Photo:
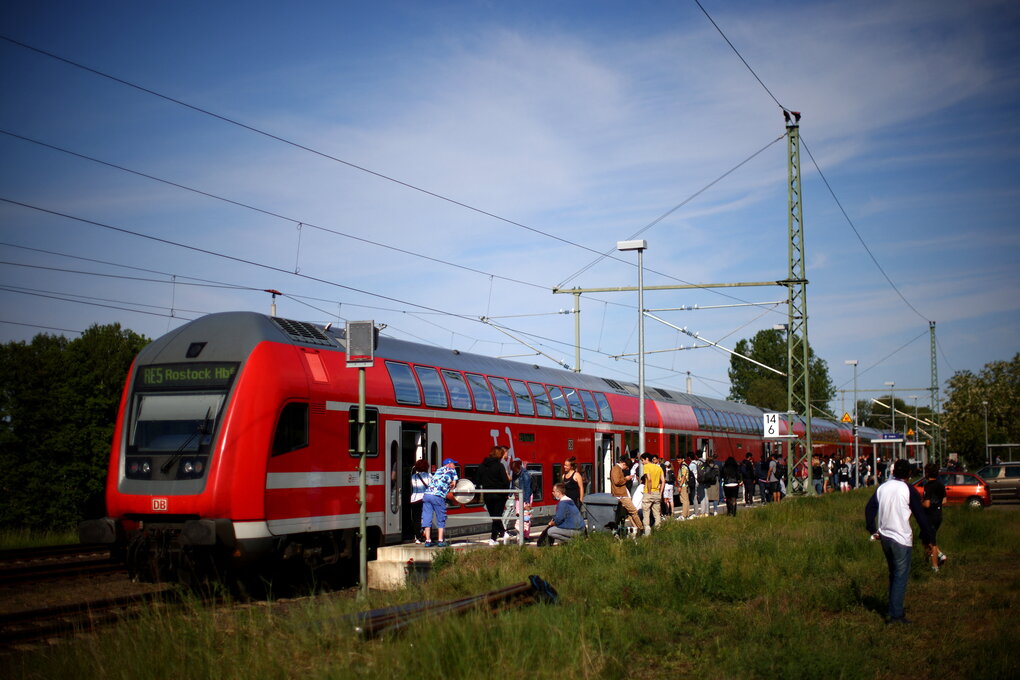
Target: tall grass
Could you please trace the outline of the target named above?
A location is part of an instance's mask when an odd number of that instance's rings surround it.
[[[30,548],[77,543],[79,539],[76,531],[72,530],[60,531],[40,531],[25,529],[2,529],[0,533],[0,550]]]
[[[906,607],[915,626],[890,628],[883,623],[887,583],[885,561],[877,544],[869,541],[862,521],[868,491],[788,502],[728,517],[667,524],[648,539],[618,541],[602,533],[551,549],[505,547],[463,554],[445,553],[430,581],[394,594],[374,593],[367,604],[339,594],[214,611],[194,602],[182,611],[157,609],[140,621],[128,622],[93,638],[13,656],[5,672],[24,678],[81,677],[127,678],[431,678],[456,679],[677,677],[693,673],[697,678],[889,678],[920,674],[929,677],[1012,677],[1020,636],[1008,617],[1020,604],[1020,576],[1014,567],[1020,555],[1020,510],[947,510],[939,542],[951,558],[943,573],[932,577],[916,548]],[[356,638],[343,617],[356,611],[410,601],[453,599],[525,580],[529,574],[539,574],[559,590],[561,604],[430,619],[399,634],[367,643]]]

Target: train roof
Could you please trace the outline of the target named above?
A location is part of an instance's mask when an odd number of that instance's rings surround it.
[[[220,312],[201,317],[173,330],[146,346],[139,355],[139,364],[183,361],[194,343],[207,343],[201,354],[202,361],[235,361],[249,353],[262,341],[280,342],[346,352],[345,328],[327,326],[251,312]],[[471,353],[388,337],[380,335],[375,355],[380,358],[524,380],[637,397],[639,391],[637,383]],[[646,396],[656,401],[759,417],[768,410],[752,405],[646,385]],[[843,428],[842,424],[815,418],[821,424]]]

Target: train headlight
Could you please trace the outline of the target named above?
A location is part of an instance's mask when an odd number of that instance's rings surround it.
[[[151,471],[151,467],[149,461],[143,461],[140,466],[140,470],[142,474],[149,474]]]
[[[194,464],[190,461],[185,461],[182,465],[183,471],[185,474],[190,475],[194,474],[196,472]]]

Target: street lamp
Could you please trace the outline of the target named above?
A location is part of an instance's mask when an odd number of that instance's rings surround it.
[[[853,428],[854,444],[855,476],[855,481],[854,488],[860,487],[860,472],[859,449],[858,421],[857,390],[857,372],[858,360],[845,360],[845,365],[852,365],[854,374],[854,405]]]
[[[891,424],[891,428],[894,435],[896,433],[895,418],[895,402],[894,391],[895,381],[888,381],[884,383],[886,386],[890,386],[890,392]],[[897,443],[893,443],[894,449],[893,460],[894,462],[898,457],[898,447]]]
[[[645,444],[646,435],[645,420],[645,359],[644,336],[643,271],[643,253],[647,246],[647,240],[630,240],[617,242],[617,251],[637,251],[638,255],[638,313],[639,317],[638,336],[638,372],[639,404],[639,454],[646,453]]]
[[[989,465],[993,464],[992,463],[988,439],[987,409],[988,403],[987,401],[982,401],[983,408],[984,414],[984,433],[986,457]]]

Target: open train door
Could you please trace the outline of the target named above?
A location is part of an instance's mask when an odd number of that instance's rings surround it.
[[[402,445],[402,425],[401,421],[387,420],[385,427],[385,447],[384,492],[385,503],[384,514],[384,527],[385,542],[389,543],[399,538],[401,533],[401,517],[402,503],[401,492],[403,485],[403,472],[401,463]]]
[[[596,446],[595,457],[596,469],[595,478],[598,482],[596,492],[611,492],[610,472],[618,457],[617,451],[619,450],[621,437],[619,434],[599,433],[596,438]]]

